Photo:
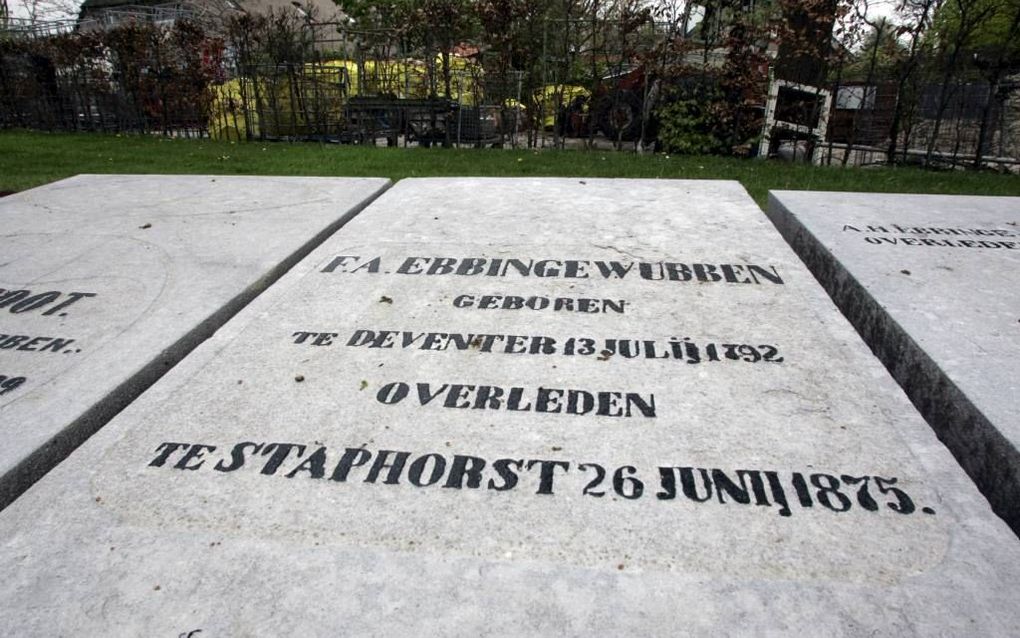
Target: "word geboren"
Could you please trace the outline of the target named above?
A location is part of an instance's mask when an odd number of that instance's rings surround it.
[[[734,507],[751,506],[789,518],[798,509],[843,513],[853,510],[869,513],[888,512],[906,516],[918,512],[934,516],[935,509],[918,506],[900,485],[898,478],[835,473],[707,468],[684,465],[660,466],[645,472],[631,465],[609,466],[601,463],[546,459],[500,458],[490,461],[477,455],[421,453],[383,449],[374,451],[361,447],[339,449],[293,443],[244,441],[223,449],[217,445],[165,441],[158,445],[147,467],[189,471],[211,471],[228,474],[238,471],[256,471],[261,475],[329,481],[339,484],[378,484],[417,489],[481,490],[499,492],[526,491],[545,497],[568,494],[599,499],[606,497],[633,500],[652,497],[658,501],[678,501]]]
[[[511,277],[521,278],[586,279],[592,278],[613,279],[638,278],[643,280],[709,283],[716,282],[743,284],[760,284],[764,282],[780,285],[785,283],[774,266],[765,266],[754,264],[722,264],[665,262],[601,261],[562,259],[544,259],[424,257],[405,257],[394,272],[401,275]],[[390,273],[384,266],[381,257],[364,257],[352,255],[337,255],[322,268],[323,273],[363,273],[367,274]]]

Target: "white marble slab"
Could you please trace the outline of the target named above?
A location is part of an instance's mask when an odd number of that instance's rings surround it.
[[[387,186],[387,180],[208,176],[90,176],[80,176],[0,199],[0,473],[0,507],[7,504],[244,305]]]
[[[986,495],[996,511],[1019,533],[1020,529],[1020,241],[1020,198],[780,191],[772,193],[769,213],[835,300]]]
[[[0,606],[16,634],[241,635],[1012,635],[1020,631],[1015,584],[1020,576],[1019,544],[744,190],[735,182],[548,179],[432,179],[402,181],[270,288],[0,516]]]

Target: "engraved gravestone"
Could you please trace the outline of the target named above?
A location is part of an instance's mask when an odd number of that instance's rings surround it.
[[[546,179],[429,179],[402,181],[301,262],[0,516],[0,603],[7,627],[20,635],[84,634],[199,635],[589,634],[1010,635],[1020,631],[1015,585],[1020,573],[1019,545],[744,190],[734,182]]]
[[[1020,198],[778,191],[770,196],[769,215],[961,463],[986,495],[996,512],[1020,533],[1020,376]]]
[[[233,177],[79,176],[0,200],[0,225],[3,229],[0,275],[0,507],[9,502],[297,260],[387,186],[386,180]]]

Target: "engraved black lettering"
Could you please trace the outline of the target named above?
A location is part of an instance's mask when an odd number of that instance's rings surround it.
[[[414,460],[409,467],[408,479],[411,484],[417,487],[425,487],[430,486],[438,482],[442,477],[445,471],[446,461],[444,457],[438,454],[433,453],[424,455]],[[431,469],[426,478],[423,482],[422,478],[430,464],[431,461]]]
[[[671,500],[675,499],[677,495],[675,473],[675,468],[671,467],[658,467],[660,479],[661,492],[656,493],[656,498],[660,500]]]
[[[497,484],[495,479],[490,479],[487,485],[488,489],[496,491],[504,491],[512,489],[518,484],[519,478],[517,472],[519,472],[523,464],[523,460],[517,459],[499,459],[493,462],[492,467],[502,480],[502,484]]]
[[[326,447],[320,446],[303,461],[290,472],[286,474],[286,478],[293,478],[301,472],[307,472],[309,477],[315,479],[321,479],[325,476],[326,453]]]
[[[72,339],[67,339],[53,338],[49,343],[39,349],[40,352],[50,351],[53,352],[60,352],[67,348],[67,347],[76,340]]]
[[[341,268],[341,272],[348,272],[345,267],[347,263],[352,261],[356,262],[361,258],[358,256],[336,256],[323,268],[321,272],[326,273],[333,273],[337,268]]]
[[[595,490],[602,482],[606,475],[606,471],[602,465],[595,463],[583,463],[578,465],[578,471],[585,472],[590,468],[594,470],[595,474],[593,478],[582,490],[582,495],[589,495],[598,498],[605,496],[605,490]]]
[[[188,443],[165,442],[156,447],[156,451],[159,453],[148,465],[152,467],[163,467],[169,458],[171,454],[181,449],[185,449],[189,447]]]
[[[370,452],[362,448],[346,448],[340,460],[335,467],[331,475],[330,480],[340,482],[346,481],[352,469],[366,464],[372,456]]]
[[[450,467],[450,471],[446,482],[443,487],[446,488],[459,489],[463,489],[465,478],[467,487],[471,489],[476,489],[480,487],[482,480],[482,473],[487,463],[482,459],[478,457],[461,455],[454,455]]]
[[[231,472],[241,468],[244,464],[246,460],[245,450],[251,447],[251,454],[255,456],[262,448],[264,444],[251,442],[242,442],[233,446],[230,453],[231,458],[229,463],[225,463],[224,460],[219,460],[213,469],[222,472]]]
[[[615,261],[604,262],[602,261],[594,261],[596,266],[603,278],[608,279],[614,278],[619,279],[623,279],[629,273],[633,266],[633,261],[625,265]]]
[[[216,446],[200,444],[192,444],[189,448],[173,467],[180,470],[198,470],[204,463],[205,459],[202,458],[206,452],[215,452]],[[194,463],[188,464],[194,461]]]
[[[476,386],[471,385],[451,384],[448,391],[443,405],[447,408],[460,408],[462,409],[471,408],[471,403],[468,398]],[[419,397],[423,405],[429,403],[436,395],[427,396],[427,392],[428,384],[418,384]],[[422,390],[423,385],[427,388],[424,394]]]
[[[420,405],[426,405],[445,391],[450,387],[448,384],[443,384],[434,392],[431,391],[431,387],[429,383],[417,383],[416,386]]]
[[[410,452],[397,452],[390,450],[381,450],[376,453],[375,459],[364,481],[367,483],[375,483],[380,473],[386,469],[386,477],[382,483],[392,485],[398,483],[405,464],[407,460],[410,456]],[[388,460],[391,455],[394,457],[392,461]]]
[[[712,482],[710,477],[708,471],[703,468],[696,468],[701,478],[705,493],[704,495],[699,494],[694,474],[695,468],[689,467],[679,467],[678,469],[682,491],[685,497],[696,502],[704,502],[708,500],[712,497]]]
[[[381,387],[377,393],[376,398],[379,402],[388,405],[392,405],[399,402],[405,398],[409,391],[409,385],[403,382],[388,383]]]
[[[273,475],[279,468],[281,464],[285,461],[292,451],[296,451],[296,456],[300,457],[305,453],[306,445],[283,443],[269,443],[259,452],[263,456],[269,455],[270,457],[261,470],[261,473],[265,475]]]
[[[569,470],[569,463],[561,461],[533,460],[529,460],[526,465],[526,469],[530,471],[537,463],[540,468],[540,476],[539,487],[535,494],[546,495],[552,495],[554,492],[554,472],[556,468],[561,468],[566,474]]]
[[[50,291],[40,294],[34,295],[16,303],[11,306],[10,311],[17,314],[37,309],[50,303],[58,298],[61,293],[56,291]]]

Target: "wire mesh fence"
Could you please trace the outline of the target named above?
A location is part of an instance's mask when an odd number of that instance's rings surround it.
[[[1020,76],[1014,76],[994,85],[979,78],[956,77],[948,84],[930,82],[914,88],[916,96],[904,95],[899,91],[895,79],[881,78],[869,83],[857,82],[833,86],[835,97],[827,135],[817,151],[816,162],[827,164],[852,164],[899,163],[951,168],[975,163],[990,167],[1016,167],[1020,161],[1020,99]],[[898,106],[901,120],[895,144],[891,143]]]
[[[556,13],[547,8],[529,17],[479,15],[471,35],[443,43],[435,31],[373,19],[321,22],[305,12],[218,15],[214,21],[184,3],[143,8],[147,18],[121,13],[88,23],[51,25],[7,23],[0,31],[0,127],[150,133],[232,140],[310,140],[352,144],[589,147],[790,158],[824,164],[914,163],[934,167],[988,167],[1015,170],[1020,162],[1020,48],[1008,38],[1001,47],[967,48],[951,33],[924,39],[937,26],[932,17],[882,41],[882,26],[821,54],[783,53],[793,39],[757,2],[744,2],[724,10],[709,3],[658,2],[639,11]],[[812,73],[791,73],[787,59],[813,69]],[[832,33],[840,32],[835,17],[826,24]],[[1020,36],[1020,12],[1011,27]]]
[[[158,133],[195,136],[206,135],[212,87],[220,77],[221,44],[207,38],[201,29],[189,22],[179,21],[171,27],[162,27],[149,23],[108,30],[77,30],[40,34],[37,28],[30,30],[9,29],[0,34],[0,126],[50,130]]]

